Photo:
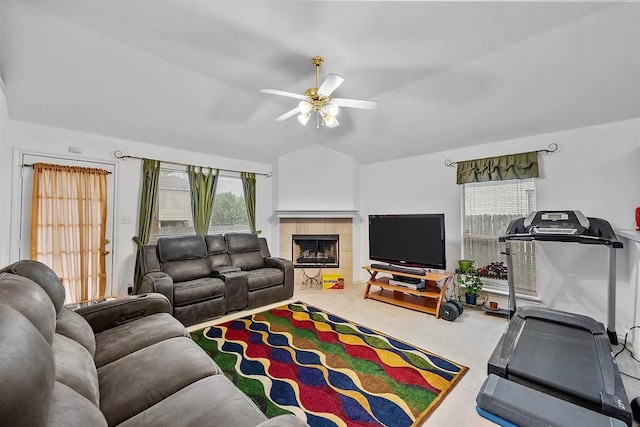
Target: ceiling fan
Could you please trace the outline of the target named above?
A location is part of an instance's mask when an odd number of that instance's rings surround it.
[[[306,90],[304,95],[283,91],[271,89],[261,89],[260,92],[270,94],[289,97],[300,100],[298,106],[275,119],[277,121],[283,121],[297,114],[298,120],[302,125],[306,125],[310,118],[313,111],[317,112],[317,127],[319,127],[320,117],[324,125],[330,128],[336,127],[340,124],[336,118],[340,107],[358,108],[372,110],[377,108],[377,101],[372,101],[341,98],[330,98],[330,95],[342,84],[344,80],[340,75],[331,73],[319,85],[319,70],[324,61],[322,57],[318,56],[314,56],[310,61],[315,68],[316,75],[315,86]]]

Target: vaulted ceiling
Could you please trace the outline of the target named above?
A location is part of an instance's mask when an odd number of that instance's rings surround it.
[[[285,1],[137,0],[0,0],[0,73],[5,83],[9,114],[12,119],[270,164],[283,154],[317,143],[347,154],[362,164],[636,117],[640,117],[640,3],[557,2]],[[294,117],[279,123],[273,119],[296,106],[297,100],[260,93],[261,87],[301,93],[316,83],[310,58],[316,54],[325,57],[320,79],[330,72],[340,74],[346,81],[332,94],[338,97],[376,100],[380,106],[374,111],[341,108],[339,128],[316,127],[313,119],[303,128]]]

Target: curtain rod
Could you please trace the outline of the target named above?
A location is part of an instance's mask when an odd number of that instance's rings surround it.
[[[33,168],[34,164],[21,164],[20,167],[29,167]],[[112,174],[112,172],[108,171],[106,171],[106,174]]]
[[[545,155],[551,153],[552,153],[558,150],[558,144],[554,143],[550,143],[547,149],[536,150],[537,153],[540,153]],[[451,160],[447,159],[444,161],[445,166],[451,167],[455,167],[457,164],[457,162],[452,162]]]
[[[118,159],[126,161],[128,159],[133,158],[131,159],[145,160],[145,158],[134,156],[128,155],[124,155],[121,150],[117,150],[113,152],[113,156]],[[240,173],[245,171],[234,170],[230,169],[216,168],[208,166],[196,166],[199,167],[205,167],[211,169],[217,169],[222,171],[231,172],[236,172]],[[162,163],[168,163],[176,165],[187,166],[191,166],[189,164],[171,161],[158,160]],[[264,173],[259,172],[255,172],[256,175],[260,175],[268,177],[272,177],[272,172]]]

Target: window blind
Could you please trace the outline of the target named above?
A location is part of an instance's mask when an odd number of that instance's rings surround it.
[[[495,181],[463,184],[463,203],[464,207],[463,228],[463,258],[475,260],[475,268],[480,268],[490,264],[502,262],[506,265],[506,258],[502,253],[505,245],[498,242],[498,238],[504,234],[511,220],[525,216],[535,209],[535,180],[531,179],[521,180]],[[533,242],[512,242],[514,271],[508,273],[513,275],[516,292],[530,295],[536,293],[536,279],[535,246]],[[491,279],[485,281],[485,286],[490,288],[507,289],[507,280]]]

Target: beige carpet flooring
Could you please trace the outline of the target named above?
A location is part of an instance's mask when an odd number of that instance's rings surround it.
[[[470,369],[429,418],[423,422],[423,426],[440,426],[444,427],[461,426],[494,426],[497,425],[479,416],[475,409],[475,398],[482,383],[486,377],[487,361],[496,344],[507,325],[506,319],[488,315],[478,310],[469,309],[453,322],[437,320],[434,316],[376,301],[363,299],[364,282],[348,285],[342,290],[296,289],[293,298],[287,302],[300,300],[389,335],[435,353],[443,357],[466,366]],[[631,358],[628,351],[618,356],[620,371],[640,378],[640,363]],[[191,327],[188,330],[196,330],[208,325],[222,322],[284,304],[280,303],[254,310],[237,313],[219,318],[212,322]],[[630,400],[636,396],[640,396],[640,381],[624,375],[623,379]]]

